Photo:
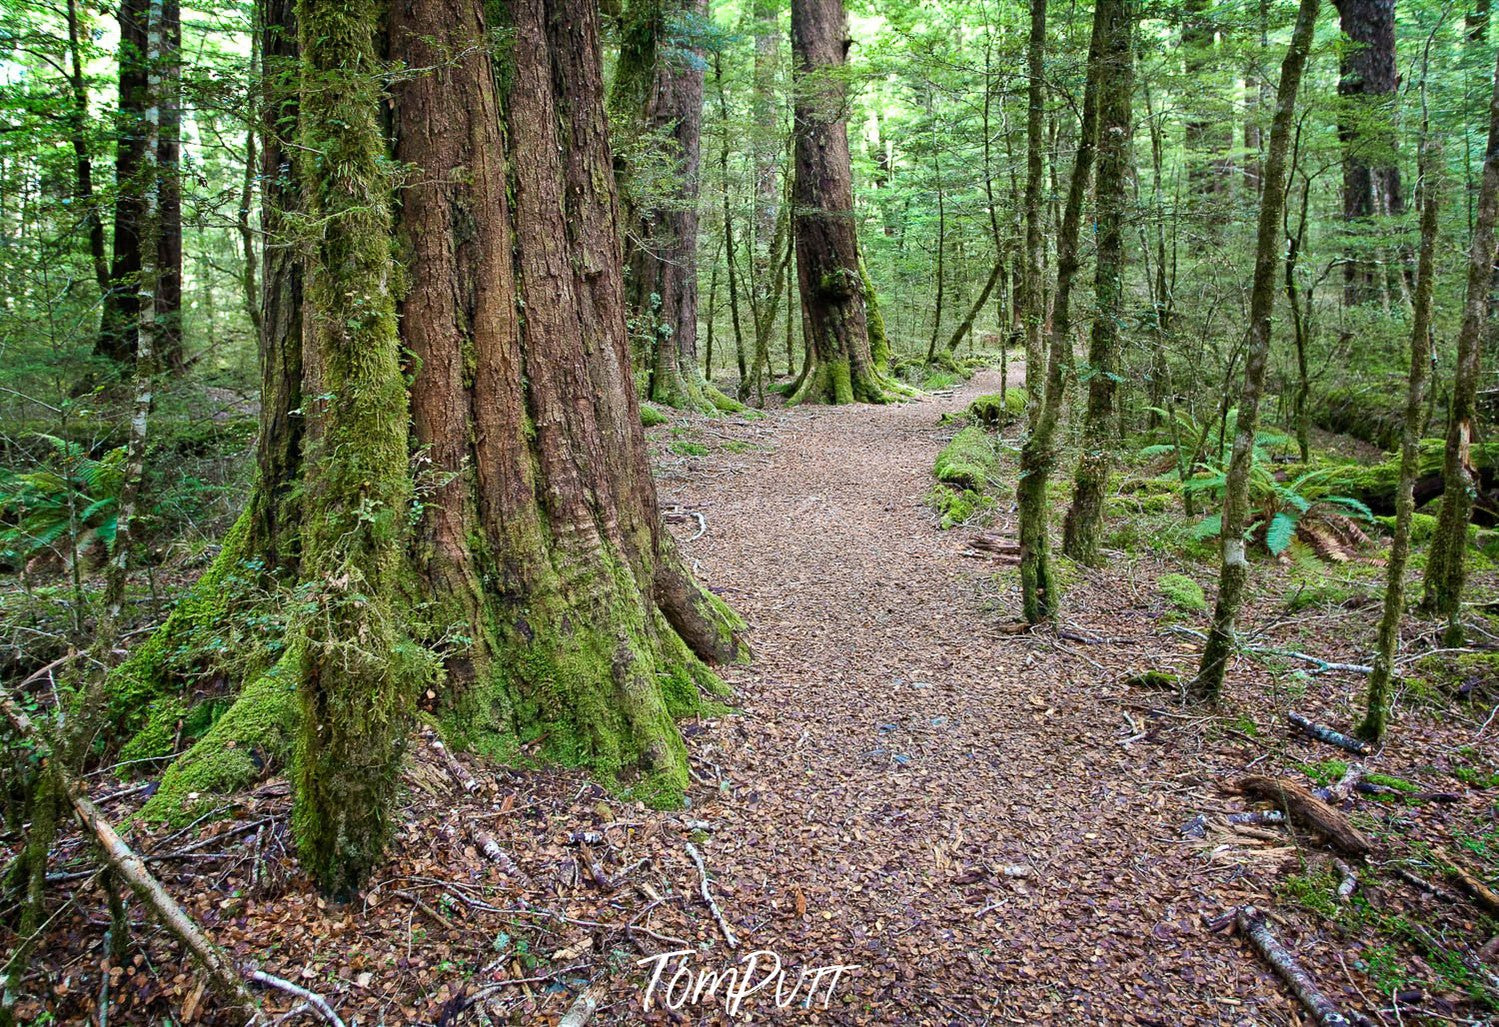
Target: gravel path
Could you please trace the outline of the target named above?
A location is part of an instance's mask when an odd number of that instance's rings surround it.
[[[705,579],[750,621],[755,664],[728,672],[744,713],[693,737],[696,765],[723,781],[702,807],[719,825],[705,852],[729,918],[744,928],[746,948],[774,948],[789,965],[859,963],[816,1023],[1289,1023],[1282,998],[1251,980],[1235,945],[1203,934],[1198,914],[1223,908],[1200,856],[1176,842],[1178,826],[1202,801],[1184,796],[1201,768],[1151,739],[1127,745],[1126,689],[1092,667],[1089,655],[998,630],[1019,613],[1013,572],[963,555],[965,530],[939,532],[924,502],[935,454],[953,429],[938,427],[938,415],[1000,385],[990,371],[952,395],[887,407],[797,409],[709,430],[730,449],[663,475],[662,502],[706,514],[707,533],[685,547]],[[1033,868],[1026,881],[1002,876],[1007,864]],[[990,531],[1013,534],[1004,511]],[[806,1012],[774,1014],[786,1022],[808,1022]]]

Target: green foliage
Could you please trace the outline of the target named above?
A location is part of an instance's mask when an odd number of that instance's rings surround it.
[[[1324,468],[1307,471],[1288,481],[1282,481],[1262,458],[1256,456],[1251,462],[1248,486],[1251,508],[1258,510],[1257,519],[1246,528],[1245,536],[1262,544],[1271,555],[1279,555],[1286,550],[1302,525],[1333,514],[1345,517],[1353,516],[1372,524],[1375,516],[1365,503],[1354,497],[1331,494],[1329,490],[1337,469]],[[1226,464],[1215,466],[1188,481],[1185,486],[1186,490],[1221,500],[1228,472]],[[1211,515],[1200,522],[1199,537],[1214,537],[1222,530],[1219,515]]]
[[[1008,387],[1003,393],[985,394],[975,398],[968,406],[967,413],[972,420],[987,427],[1003,427],[1025,413],[1027,398],[1023,389],[1016,387]]]
[[[46,455],[36,468],[19,472],[0,469],[0,561],[16,564],[51,549],[65,556],[81,547],[87,535],[112,548],[126,453],[124,447],[112,448],[96,459],[79,443],[39,432],[33,437],[45,444]]]

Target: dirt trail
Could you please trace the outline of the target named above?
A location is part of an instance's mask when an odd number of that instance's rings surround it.
[[[751,622],[754,666],[728,672],[744,713],[693,737],[694,756],[704,775],[724,782],[702,809],[718,826],[706,853],[730,918],[744,927],[746,947],[774,948],[789,964],[861,963],[819,1020],[863,1023],[1289,1023],[1284,999],[1251,979],[1235,944],[1203,935],[1198,914],[1223,908],[1200,856],[1179,845],[1177,828],[1201,800],[1172,794],[1195,790],[1202,768],[1150,740],[1126,744],[1125,690],[1082,655],[997,630],[1019,612],[1013,572],[962,555],[967,530],[939,532],[923,501],[936,452],[953,430],[938,427],[938,415],[1000,385],[989,371],[952,395],[887,407],[797,409],[708,431],[769,449],[718,455],[663,479],[662,503],[705,513],[707,532],[684,547],[704,577]],[[1034,877],[1020,882],[998,874],[1009,863],[1031,866]],[[1013,534],[1012,516],[1003,511],[990,531]]]

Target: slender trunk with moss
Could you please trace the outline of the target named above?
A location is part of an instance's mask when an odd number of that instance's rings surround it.
[[[1050,560],[1049,486],[1056,459],[1056,431],[1062,415],[1071,360],[1070,293],[1079,264],[1077,249],[1084,202],[1088,191],[1097,142],[1098,92],[1103,71],[1102,49],[1116,5],[1110,1],[1095,7],[1078,141],[1058,245],[1058,275],[1054,315],[1051,326],[1042,403],[1021,450],[1017,497],[1019,520],[1023,614],[1029,624],[1053,618],[1060,607]]]
[[[947,351],[949,355],[954,354],[956,350],[970,333],[977,318],[987,304],[992,293],[1004,270],[1004,263],[997,261],[983,287],[963,318],[953,331],[947,341]]]
[[[1103,67],[1097,85],[1097,173],[1096,196],[1097,251],[1095,279],[1096,311],[1092,326],[1088,356],[1088,397],[1081,452],[1074,478],[1074,494],[1064,520],[1064,553],[1081,564],[1098,565],[1104,496],[1112,466],[1116,432],[1116,395],[1119,381],[1120,329],[1124,316],[1124,240],[1131,137],[1131,98],[1133,87],[1132,37],[1134,29],[1129,0],[1124,0],[1116,10],[1110,5],[1110,19],[1099,55]]]
[[[1405,595],[1404,577],[1409,554],[1414,504],[1413,486],[1417,474],[1431,346],[1431,319],[1435,274],[1435,251],[1439,227],[1440,205],[1441,146],[1425,124],[1420,159],[1421,220],[1405,417],[1402,433],[1401,460],[1396,499],[1396,522],[1388,560],[1386,588],[1367,695],[1365,715],[1356,732],[1362,738],[1377,743],[1383,741],[1389,714],[1391,685]]]
[[[843,0],[797,0],[792,6],[792,36],[795,65],[795,164],[793,229],[796,246],[799,287],[814,363],[790,401],[840,403],[886,401],[886,389],[871,356],[863,285],[859,270],[846,116],[846,87],[842,74],[849,42]]]
[[[1026,176],[1023,211],[1025,240],[1020,299],[1016,309],[1022,311],[1026,360],[1025,379],[1033,428],[1039,419],[1048,374],[1043,347],[1045,304],[1043,280],[1044,235],[1042,195],[1044,183],[1043,136],[1045,113],[1044,59],[1046,38],[1047,0],[1031,0],[1027,66],[1028,84]]]
[[[1495,227],[1499,214],[1499,71],[1496,71],[1490,107],[1490,122],[1468,264],[1467,290],[1459,334],[1456,368],[1450,405],[1443,473],[1445,484],[1437,528],[1432,540],[1424,581],[1423,608],[1447,621],[1444,645],[1461,646],[1464,634],[1460,611],[1466,578],[1467,526],[1480,481],[1468,454],[1475,434],[1476,392],[1481,369],[1483,335],[1489,307],[1489,291],[1496,250]]]
[[[1315,25],[1320,0],[1301,0],[1288,51],[1283,61],[1264,170],[1264,180],[1259,217],[1243,385],[1239,398],[1236,431],[1227,477],[1221,523],[1221,566],[1219,588],[1209,637],[1190,693],[1199,700],[1215,701],[1220,695],[1228,664],[1237,643],[1235,625],[1249,573],[1244,535],[1249,513],[1248,482],[1270,341],[1276,267],[1279,257],[1287,174],[1287,160],[1297,98]]]
[[[655,803],[678,803],[688,781],[686,750],[673,718],[715,708],[706,695],[725,691],[709,665],[742,657],[738,618],[693,579],[661,522],[630,372],[617,204],[604,113],[597,10],[588,0],[442,0],[381,10],[364,1],[300,0],[296,9],[301,65],[295,174],[302,186],[304,292],[299,367],[304,459],[288,468],[263,449],[261,464],[295,476],[290,483],[261,480],[259,492],[289,483],[297,519],[276,533],[282,552],[297,554],[290,595],[273,588],[269,602],[292,606],[285,644],[246,679],[239,700],[166,774],[145,815],[175,818],[199,799],[239,787],[264,765],[293,764],[294,824],[304,863],[327,891],[345,893],[369,875],[387,833],[399,760],[419,685],[433,691],[432,710],[451,742],[502,758],[522,756],[589,768],[601,781]],[[162,696],[183,658],[159,636],[147,642],[120,685]],[[205,583],[223,586],[228,570],[256,558],[254,517],[242,520]],[[181,633],[216,590],[186,598],[162,634]],[[266,341],[275,340],[269,298],[293,296],[285,276],[267,273]],[[415,70],[384,89],[390,61]],[[500,34],[508,43],[495,58],[486,43]]]

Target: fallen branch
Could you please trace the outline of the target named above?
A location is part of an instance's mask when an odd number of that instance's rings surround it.
[[[1461,903],[1461,897],[1433,882],[1429,881],[1402,865],[1395,864],[1391,868],[1396,876],[1415,886],[1419,890],[1449,904],[1457,904]]]
[[[1278,804],[1292,821],[1311,828],[1323,835],[1336,847],[1351,855],[1365,855],[1372,851],[1373,846],[1349,821],[1344,814],[1303,787],[1288,780],[1262,775],[1249,775],[1239,781],[1236,787],[1239,792]]]
[[[250,980],[286,993],[300,999],[310,1008],[314,1010],[327,1022],[337,1027],[346,1027],[344,1022],[321,995],[293,983],[260,970],[250,972]]]
[[[1439,848],[1435,851],[1447,864],[1449,877],[1456,881],[1477,903],[1489,912],[1499,914],[1499,896],[1475,875],[1456,862],[1445,849]]]
[[[558,1023],[558,1027],[584,1027],[589,1022],[599,1005],[599,998],[591,987],[582,992]]]
[[[449,774],[465,793],[472,794],[480,790],[480,784],[466,768],[460,763],[441,739],[437,737],[435,732],[429,729],[424,734],[432,748],[438,752]]]
[[[49,759],[48,766],[82,826],[94,835],[102,858],[120,879],[126,882],[140,899],[154,911],[160,924],[182,943],[204,969],[212,986],[224,1001],[255,1020],[259,1020],[259,1013],[243,979],[227,956],[197,925],[147,869],[146,864],[124,841],[73,779],[59,759]],[[25,736],[46,743],[26,713],[5,690],[0,689],[0,705],[15,729]]]
[[[1360,756],[1365,756],[1370,752],[1367,744],[1320,723],[1314,722],[1294,711],[1287,711],[1287,720],[1304,734],[1313,739],[1333,745]]]
[[[509,877],[528,888],[532,885],[530,879],[487,832],[476,829],[472,833],[472,838],[481,851]]]
[[[1331,804],[1340,804],[1346,800],[1362,779],[1365,773],[1364,767],[1359,762],[1350,765],[1341,778],[1330,786],[1312,789],[1312,794]]]
[[[1333,864],[1342,876],[1336,894],[1339,902],[1347,902],[1357,886],[1357,877],[1352,867],[1340,859],[1334,859]]]
[[[700,891],[720,929],[730,949],[737,949],[739,942],[713,897],[709,888],[709,880],[703,856],[694,844],[690,842],[686,844],[686,850],[695,863],[700,874]]]
[[[1272,934],[1263,914],[1253,905],[1239,907],[1235,919],[1238,930],[1282,979],[1321,1027],[1336,1027],[1351,1023],[1319,989],[1313,979],[1297,962],[1294,957]]]

